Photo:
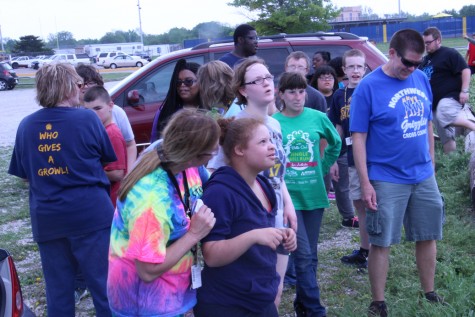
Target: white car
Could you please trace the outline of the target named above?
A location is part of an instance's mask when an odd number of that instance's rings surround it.
[[[150,62],[146,60],[141,58],[136,59],[128,55],[119,55],[112,58],[109,58],[104,61],[103,66],[105,68],[109,68],[114,69],[120,67],[141,67],[149,63]]]

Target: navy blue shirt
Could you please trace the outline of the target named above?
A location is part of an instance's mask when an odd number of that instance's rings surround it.
[[[90,110],[65,107],[43,108],[24,118],[19,125],[8,173],[29,180],[29,198],[33,237],[35,241],[42,242],[68,236],[83,234],[110,227],[113,213],[113,208],[109,196],[109,181],[103,169],[103,164],[115,161],[116,157],[105,128],[95,113]]]
[[[244,308],[250,311],[258,313],[267,308],[275,299],[280,278],[276,271],[277,253],[269,247],[255,244],[232,263],[219,267],[209,267],[205,265],[202,275],[203,286],[199,288],[197,294],[199,302]],[[264,208],[254,193],[241,176],[232,167],[224,166],[215,171],[204,187],[203,201],[213,212],[216,218],[216,224],[209,234],[201,242],[215,241],[231,239],[244,233],[256,229],[274,227],[276,208],[276,198],[273,188],[264,176],[258,175],[257,179],[270,202],[273,209],[269,212]]]

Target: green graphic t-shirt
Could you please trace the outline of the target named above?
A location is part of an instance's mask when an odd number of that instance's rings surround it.
[[[281,113],[274,114],[274,118],[280,122],[282,131],[284,149],[288,160],[285,180],[294,205],[296,210],[311,210],[321,208],[325,208],[329,206],[323,176],[328,173],[329,169],[337,159],[340,152],[341,144],[340,136],[328,118],[324,113],[308,108],[304,108],[303,112],[299,115],[295,117],[287,117]],[[323,158],[321,158],[320,151],[320,139],[326,139],[328,144],[325,149]]]

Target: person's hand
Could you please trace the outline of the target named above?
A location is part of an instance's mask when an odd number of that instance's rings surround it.
[[[339,180],[339,168],[337,163],[335,162],[330,168],[329,174],[330,174],[332,180],[334,180],[336,182],[340,181]]]
[[[207,236],[210,231],[214,227],[216,220],[213,213],[210,208],[204,205],[196,212],[195,212],[191,218],[189,231],[188,232],[198,241]]]
[[[255,229],[253,234],[254,234],[256,240],[256,244],[257,244],[270,247],[274,250],[279,246],[282,241],[284,237],[284,236],[283,232],[279,229],[273,228],[264,228],[260,229]]]
[[[290,252],[295,251],[295,250],[297,247],[297,241],[296,234],[294,230],[290,228],[284,228],[286,229],[281,229],[284,235],[283,240],[283,242],[282,242],[285,249]]]
[[[467,34],[463,34],[463,38],[466,39],[468,39],[468,35]]]
[[[362,195],[362,199],[365,204],[366,208],[367,208],[371,211],[377,211],[377,202],[376,193],[373,187],[369,182],[368,184],[361,186]]]
[[[297,229],[297,218],[294,206],[292,203],[286,203],[285,205],[284,203],[283,217],[283,221],[284,225],[289,227],[293,229],[296,233]]]
[[[460,92],[459,99],[460,103],[463,105],[468,102],[469,98],[469,93]]]

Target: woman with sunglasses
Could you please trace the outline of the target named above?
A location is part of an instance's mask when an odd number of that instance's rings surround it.
[[[237,105],[245,105],[244,109],[236,114],[235,119],[246,118],[257,118],[263,121],[268,129],[271,136],[272,142],[275,146],[275,162],[274,166],[261,172],[272,184],[276,193],[278,206],[275,223],[275,228],[283,228],[288,227],[297,230],[297,223],[294,209],[284,181],[284,177],[286,166],[286,158],[282,143],[282,137],[280,125],[278,121],[268,115],[268,108],[275,102],[274,85],[273,77],[262,59],[252,57],[245,60],[239,64],[235,70],[232,86],[237,98]],[[279,249],[277,257],[277,271],[280,277],[283,277],[286,271],[289,254],[286,250]],[[208,164],[208,169],[215,170],[226,164],[227,160],[221,148],[218,155],[211,160]],[[283,280],[281,278],[275,302],[276,306],[279,307],[283,286]]]
[[[199,92],[199,84],[197,78],[197,73],[200,66],[199,64],[192,62],[188,62],[184,59],[179,59],[176,64],[171,78],[168,92],[164,102],[155,115],[151,133],[151,142],[153,142],[161,137],[161,133],[169,119],[174,113],[183,108],[202,108]]]
[[[109,181],[101,165],[117,160],[104,126],[96,114],[87,109],[79,109],[79,94],[83,84],[82,79],[69,63],[44,65],[36,74],[37,101],[44,108],[24,118],[19,125],[10,166],[9,173],[24,179],[29,183],[30,209],[33,237],[39,248],[43,273],[45,279],[48,316],[75,316],[74,283],[77,270],[81,270],[91,294],[96,311],[96,316],[111,316],[106,290],[106,280],[108,268],[108,261],[107,257],[113,208],[109,195]]]
[[[196,244],[209,233],[216,220],[210,209],[205,206],[194,208],[202,193],[202,184],[207,180],[209,175],[204,166],[217,149],[220,129],[214,118],[195,109],[182,109],[172,115],[163,132],[163,138],[154,143],[141,156],[132,170],[122,181],[118,196],[117,206],[112,223],[107,288],[111,310],[117,316],[181,316],[193,308],[196,303],[195,290],[191,288],[191,273],[192,264],[197,262]]]

